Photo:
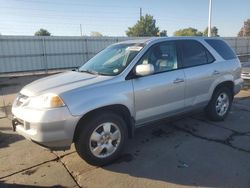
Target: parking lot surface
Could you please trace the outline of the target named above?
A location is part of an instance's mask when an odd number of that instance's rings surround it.
[[[226,120],[222,122],[213,122],[208,120],[203,113],[195,114],[173,121],[163,120],[137,130],[134,138],[129,140],[123,155],[118,160],[111,164],[103,167],[97,167],[89,165],[78,156],[72,144],[71,150],[56,152],[52,152],[33,143],[26,140],[12,131],[10,116],[10,106],[18,91],[25,84],[43,76],[32,76],[34,77],[12,78],[2,78],[0,83],[1,87],[0,103],[1,107],[0,130],[0,187],[33,187],[37,186],[52,187],[120,187],[229,187],[250,187],[250,90],[246,89],[241,91],[235,98],[231,111]]]

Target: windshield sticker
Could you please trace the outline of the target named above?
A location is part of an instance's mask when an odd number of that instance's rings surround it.
[[[119,70],[118,69],[114,69],[113,71],[114,73],[118,73]]]
[[[129,46],[131,47],[127,47],[126,50],[133,51],[139,51],[143,48],[140,46]]]

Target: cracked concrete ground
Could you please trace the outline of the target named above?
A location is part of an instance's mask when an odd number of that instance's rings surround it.
[[[222,122],[213,122],[208,120],[203,113],[193,115],[177,120],[171,122],[163,120],[146,127],[141,128],[137,130],[134,138],[129,140],[123,155],[115,163],[102,167],[97,167],[89,165],[78,156],[73,145],[70,150],[64,151],[52,152],[26,140],[22,137],[12,132],[11,128],[10,119],[7,117],[0,119],[0,187],[34,187],[38,186],[49,187],[143,187],[250,187],[250,90],[242,90],[235,100],[230,113],[226,120]],[[7,104],[11,104],[16,92],[20,88],[19,84],[5,87],[13,87],[4,90],[2,97],[5,97]],[[18,82],[12,78],[11,83]]]

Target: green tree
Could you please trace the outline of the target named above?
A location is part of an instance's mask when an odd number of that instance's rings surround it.
[[[158,35],[161,37],[163,37],[167,36],[167,30],[163,30],[161,31],[160,31]]]
[[[215,26],[211,28],[211,36],[214,37],[219,37],[218,32],[218,28]],[[203,33],[203,36],[208,36],[208,26]]]
[[[247,19],[247,21],[245,21],[243,26],[240,30],[238,34],[238,37],[249,37],[250,35],[250,19]]]
[[[92,31],[90,35],[93,37],[102,37],[103,36],[100,32],[94,31]]]
[[[141,19],[137,21],[137,22],[133,27],[129,27],[127,31],[126,32],[127,36],[132,37],[152,36],[158,36],[159,30],[158,26],[157,28],[156,25],[156,20],[151,15],[147,14],[146,15],[141,17]]]
[[[174,36],[202,36],[203,34],[203,33],[194,28],[188,27],[190,28],[181,29],[174,32]]]
[[[45,29],[42,29],[42,28],[36,32],[35,33],[34,35],[37,36],[51,36],[51,33],[49,32]]]

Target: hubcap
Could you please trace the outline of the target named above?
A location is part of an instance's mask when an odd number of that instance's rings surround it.
[[[218,97],[216,101],[216,113],[220,116],[221,116],[225,115],[229,107],[229,98],[227,94],[225,93],[221,93]]]
[[[115,124],[111,122],[107,122],[99,125],[93,132],[90,137],[89,146],[91,151],[93,155],[99,158],[104,158],[109,156],[113,154],[117,149],[120,143],[121,137],[121,133],[119,127]]]

